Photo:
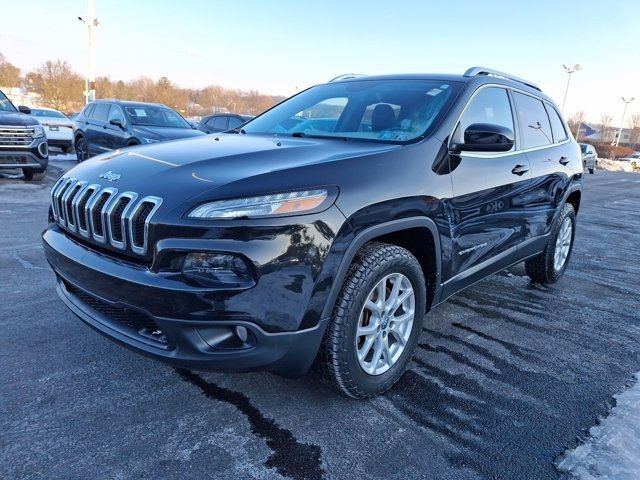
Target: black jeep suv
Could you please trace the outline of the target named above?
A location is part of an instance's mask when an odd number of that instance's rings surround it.
[[[20,106],[18,110],[0,90],[0,169],[22,169],[24,176],[27,181],[43,179],[48,165],[48,144],[43,128],[36,119],[29,116],[30,111],[28,107]]]
[[[178,367],[227,371],[264,369],[288,376],[304,374],[315,362],[322,375],[341,392],[354,397],[369,397],[389,389],[407,367],[419,337],[425,313],[460,290],[517,262],[525,261],[528,274],[535,282],[552,283],[562,276],[570,257],[583,180],[580,150],[553,102],[531,83],[490,69],[472,68],[463,75],[403,75],[341,78],[309,89],[281,103],[233,132],[104,154],[69,170],[53,187],[49,225],[43,235],[45,253],[57,277],[59,295],[70,310],[96,330],[127,347]],[[332,119],[332,129],[314,130],[314,122],[289,122],[295,117]]]

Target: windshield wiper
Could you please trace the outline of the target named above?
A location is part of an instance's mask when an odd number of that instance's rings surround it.
[[[236,127],[236,128],[228,130],[227,133],[245,134],[246,134],[246,131],[241,127]]]
[[[307,134],[303,132],[293,132],[290,136],[297,138],[305,138],[328,139],[333,139],[347,141],[348,137],[341,136],[325,135]]]

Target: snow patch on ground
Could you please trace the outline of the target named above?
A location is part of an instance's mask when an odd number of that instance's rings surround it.
[[[566,451],[556,463],[556,467],[562,472],[567,474],[568,478],[580,480],[636,480],[640,478],[640,373],[635,375],[635,382],[633,386],[624,392],[615,396],[616,406],[611,410],[610,414],[597,425],[590,429],[589,437],[583,444],[572,450]]]
[[[604,170],[610,171],[614,171],[635,172],[630,163],[631,162],[617,161],[609,159],[599,158],[598,161],[598,168]]]
[[[75,153],[68,153],[66,154],[54,152],[50,152],[50,154],[49,159],[53,161],[77,161],[77,158]]]

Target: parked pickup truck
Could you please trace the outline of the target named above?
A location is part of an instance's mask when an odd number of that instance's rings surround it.
[[[7,169],[22,169],[26,181],[40,180],[44,178],[48,162],[48,145],[44,130],[37,120],[31,117],[29,108],[22,106],[16,108],[6,96],[0,90],[0,170]]]

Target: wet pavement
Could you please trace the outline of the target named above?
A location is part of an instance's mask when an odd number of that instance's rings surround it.
[[[0,178],[0,288],[3,293],[0,311],[0,478],[210,478],[223,479],[320,478],[541,479],[561,476],[554,464],[567,450],[578,446],[640,369],[640,322],[638,233],[640,229],[640,174],[600,172],[586,177],[574,251],[566,275],[558,284],[546,287],[530,283],[521,265],[482,281],[454,297],[428,315],[414,363],[388,395],[364,402],[343,398],[326,389],[313,374],[293,381],[265,373],[217,374],[176,370],[121,348],[88,328],[62,305],[55,292],[53,275],[44,260],[39,236],[46,223],[49,187],[71,162],[55,162],[43,183],[25,183],[19,176]]]

